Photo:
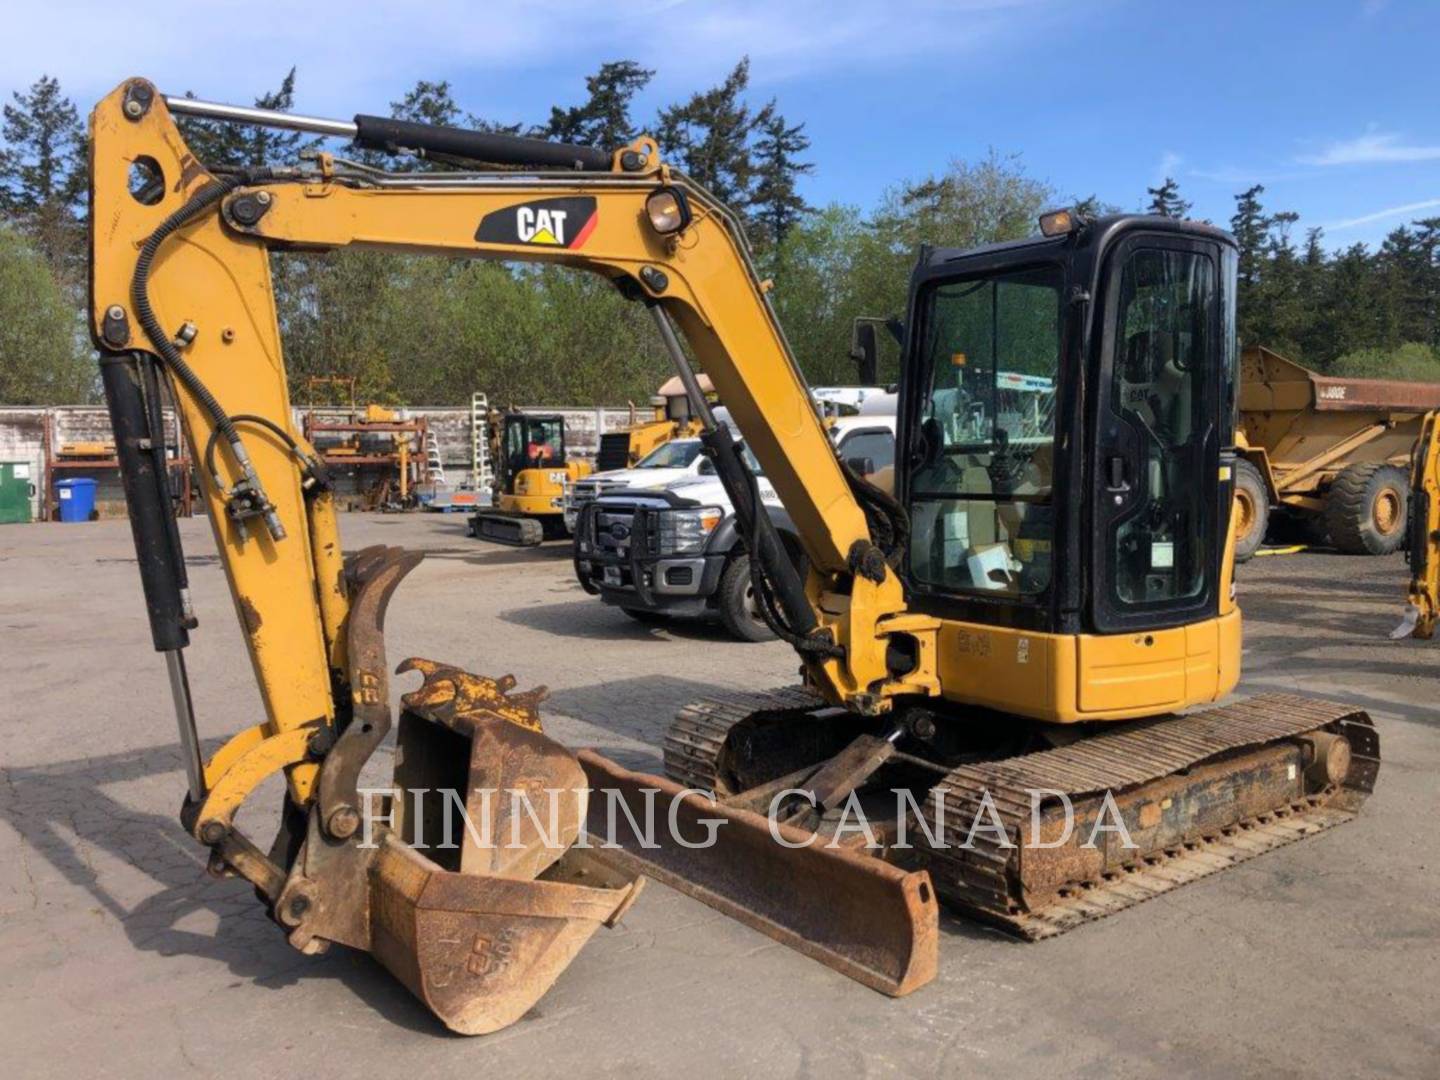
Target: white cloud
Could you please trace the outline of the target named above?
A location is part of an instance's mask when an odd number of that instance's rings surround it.
[[[526,71],[566,69],[566,84],[540,104],[583,94],[581,79],[603,60],[629,57],[657,69],[660,88],[679,92],[708,84],[748,53],[756,86],[817,71],[867,73],[924,56],[963,59],[1008,33],[1034,32],[1044,13],[1066,14],[1064,0],[802,0],[547,0],[435,0],[406,4],[358,0],[340,8],[299,4],[289,0],[208,0],[180,14],[162,5],[117,5],[96,0],[53,0],[15,7],[0,38],[0,68],[16,89],[44,73],[54,75],[77,104],[93,101],[129,75],[146,75],[170,93],[192,90],[203,98],[245,101],[276,83],[293,62],[300,68],[298,109],[313,112],[378,111],[418,78],[451,78],[483,97],[487,87],[505,88]],[[467,97],[464,104],[483,113],[488,103]]]
[[[1184,159],[1181,155],[1171,150],[1166,150],[1162,154],[1154,172],[1154,180],[1156,184],[1162,183],[1165,179],[1176,177],[1179,171],[1179,166],[1183,163]]]
[[[1322,227],[1328,232],[1339,231],[1376,222],[1415,214],[1423,211],[1440,207],[1440,198],[1431,199],[1387,208],[1356,217],[1327,224]]]
[[[1422,145],[1404,142],[1400,133],[1372,131],[1353,139],[1330,142],[1317,154],[1299,156],[1296,161],[1308,165],[1327,166],[1384,163],[1398,163],[1440,160],[1440,145]]]

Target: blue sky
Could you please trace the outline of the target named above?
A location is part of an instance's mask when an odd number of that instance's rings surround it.
[[[807,122],[816,169],[803,191],[812,204],[837,200],[870,208],[888,186],[994,150],[1019,154],[1028,172],[1070,196],[1091,194],[1132,209],[1164,174],[1175,175],[1198,215],[1226,224],[1236,191],[1261,181],[1267,208],[1299,211],[1300,227],[1324,225],[1330,246],[1376,242],[1397,224],[1440,211],[1440,0],[1218,0],[1165,3],[1142,0],[732,0],[613,0],[608,4],[560,0],[430,0],[422,4],[306,5],[276,0],[223,0],[180,8],[53,1],[15,6],[0,54],[1,87],[13,90],[48,72],[84,107],[129,74],[145,74],[167,91],[245,103],[299,66],[299,111],[338,116],[382,111],[418,78],[449,78],[465,108],[500,121],[540,120],[552,103],[573,104],[583,98],[583,78],[606,59],[633,58],[660,72],[639,103],[639,116],[720,79],[740,55],[751,55],[753,100],[776,98],[787,117]]]

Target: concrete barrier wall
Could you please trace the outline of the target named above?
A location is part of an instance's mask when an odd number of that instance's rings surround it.
[[[0,407],[0,461],[26,464],[38,492],[32,499],[32,518],[39,520],[41,509],[41,486],[45,462],[45,434],[48,419],[56,446],[71,442],[113,443],[108,414],[103,406]],[[471,467],[472,427],[470,407],[421,406],[396,409],[403,419],[425,418],[436,439],[447,478],[453,485],[465,481]],[[598,448],[599,434],[623,428],[631,419],[629,407],[564,408],[535,406],[521,408],[525,412],[563,415],[565,420],[568,444],[575,455],[593,458]],[[116,469],[67,470],[65,475],[94,478],[97,482],[97,507],[102,515],[118,515],[124,512],[123,494]],[[173,410],[165,409],[167,437],[173,444],[176,437]],[[315,409],[316,418],[342,419],[344,409]],[[292,418],[295,431],[300,432],[306,409],[294,408]]]

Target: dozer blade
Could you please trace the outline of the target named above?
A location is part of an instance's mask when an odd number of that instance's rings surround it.
[[[540,545],[544,539],[544,527],[542,522],[534,518],[494,511],[483,511],[472,516],[469,520],[470,533],[474,538],[509,546],[526,547]]]
[[[453,1030],[465,1034],[491,1033],[519,1019],[550,987],[600,925],[615,925],[644,883],[571,847],[582,831],[588,805],[585,775],[574,755],[543,734],[536,707],[546,691],[511,694],[513,678],[487,679],[427,660],[406,660],[399,671],[420,670],[423,686],[402,698],[393,790],[378,814],[359,815],[358,769],[391,725],[382,633],[386,600],[415,560],[398,549],[370,549],[351,560],[351,621],[348,632],[355,714],[322,765],[319,801],[309,812],[302,843],[272,905],[276,918],[287,928],[292,946],[313,953],[334,942],[369,951]]]
[[[779,823],[747,810],[713,801],[670,780],[629,771],[591,750],[578,755],[592,788],[587,833],[594,854],[622,870],[652,877],[876,990],[902,997],[931,981],[938,964],[938,907],[926,872],[908,872],[874,858],[826,845],[823,837]]]

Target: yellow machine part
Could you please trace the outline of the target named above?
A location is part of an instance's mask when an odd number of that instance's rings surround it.
[[[1240,673],[1241,615],[1237,609],[1217,619],[1172,629],[1112,635],[1058,635],[942,620],[939,635],[939,673],[945,699],[992,708],[1049,723],[1126,719],[1155,715],[1214,700],[1235,689]]]
[[[563,509],[563,496],[568,485],[589,475],[593,470],[589,462],[573,460],[559,467],[536,467],[520,470],[515,475],[511,492],[501,492],[497,501],[498,508],[504,511],[538,516],[561,513]]]

